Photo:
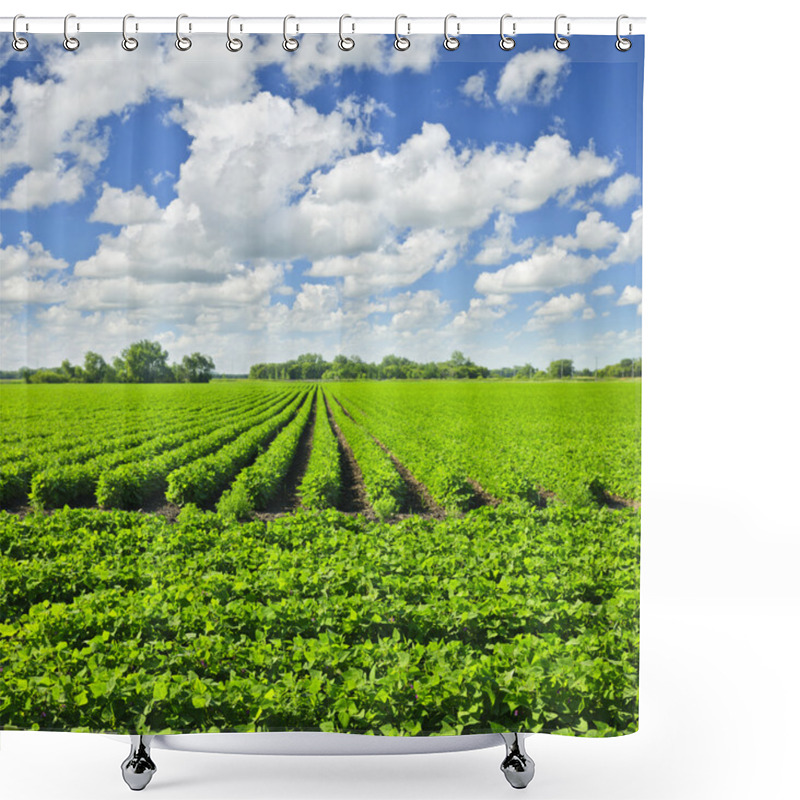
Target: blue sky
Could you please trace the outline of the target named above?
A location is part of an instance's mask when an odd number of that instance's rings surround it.
[[[243,52],[230,55],[216,36],[197,37],[191,52],[177,53],[170,37],[144,37],[136,53],[123,52],[117,37],[96,35],[68,54],[57,37],[37,36],[22,55],[8,48],[0,58],[0,369],[78,361],[89,348],[109,358],[141,337],[160,340],[175,361],[195,349],[211,355],[221,371],[244,371],[256,361],[289,359],[303,352],[358,354],[371,361],[392,352],[419,360],[444,360],[456,348],[490,367],[573,358],[580,368],[641,355],[641,104],[643,37],[625,54],[613,48],[614,37],[575,37],[567,53],[555,52],[550,36],[518,37],[516,49],[504,53],[493,36],[463,37],[458,51],[446,52],[438,37],[413,37],[411,50],[397,54],[389,36],[360,36],[349,54],[336,48],[336,36],[305,37],[294,55],[282,51],[279,37],[248,38]]]

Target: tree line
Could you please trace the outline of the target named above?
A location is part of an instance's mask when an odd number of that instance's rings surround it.
[[[43,383],[205,383],[211,380],[215,366],[211,357],[197,352],[184,356],[180,362],[168,364],[169,353],[158,343],[147,339],[129,345],[109,363],[98,353],[91,351],[86,352],[83,365],[71,364],[69,360],[64,360],[59,367],[33,370],[23,366],[15,375],[30,384]]]
[[[339,380],[438,379],[505,378],[535,380],[585,378],[641,377],[641,360],[624,359],[617,364],[604,367],[595,371],[587,369],[576,370],[571,359],[561,359],[550,362],[546,369],[539,369],[528,363],[518,366],[493,369],[478,365],[459,351],[455,351],[446,362],[416,362],[407,358],[388,354],[378,363],[367,362],[358,356],[337,355],[332,361],[326,361],[321,354],[307,353],[285,362],[271,362],[254,364],[249,370],[249,378],[263,380]]]

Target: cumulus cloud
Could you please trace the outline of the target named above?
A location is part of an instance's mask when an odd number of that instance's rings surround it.
[[[213,55],[217,45],[198,36],[191,51],[180,53],[174,48],[172,37],[158,37],[143,43],[136,52],[128,53],[119,47],[119,37],[111,34],[93,34],[92,49],[75,57],[65,57],[58,37],[42,37],[40,44],[43,60],[35,75],[14,79],[6,99],[10,109],[0,133],[0,147],[4,153],[0,176],[11,169],[27,169],[0,201],[0,207],[19,210],[45,206],[55,202],[73,202],[80,198],[108,153],[108,133],[102,120],[112,115],[121,115],[155,95],[188,99],[209,105],[242,100],[253,95],[257,89],[254,73],[259,64],[257,59],[227,59],[222,70]],[[124,80],[97,80],[98,70],[124,74]]]
[[[468,308],[457,313],[449,325],[453,330],[464,333],[469,332],[486,332],[491,326],[493,322],[504,317],[511,308],[510,295],[490,295],[483,298],[472,298]]]
[[[154,197],[147,195],[141,187],[137,186],[131,191],[124,191],[105,183],[103,187],[103,191],[92,214],[88,217],[90,222],[104,222],[114,225],[130,225],[156,221],[160,216],[160,209]]]
[[[565,54],[551,49],[533,49],[513,56],[503,69],[495,93],[496,100],[502,104],[517,105],[528,102],[545,105],[555,98],[560,92],[563,80],[569,74],[569,61]]]
[[[512,235],[516,222],[515,218],[507,213],[501,212],[496,219],[494,227],[494,235],[485,239],[480,252],[476,255],[474,262],[481,265],[495,265],[507,260],[511,256],[527,252],[534,246],[531,238],[515,243]]]
[[[591,199],[592,202],[600,202],[608,206],[616,207],[624,205],[629,199],[637,194],[641,191],[641,179],[629,173],[625,173],[614,180],[601,192],[595,194]]]
[[[618,245],[608,258],[609,263],[613,264],[622,263],[631,263],[642,257],[642,209],[641,207],[632,213],[629,229],[621,234]]]
[[[392,297],[388,304],[389,310],[394,312],[390,324],[395,331],[408,331],[417,333],[435,328],[450,314],[450,303],[441,299],[439,291],[432,290],[421,290],[414,292],[408,292]]]
[[[282,47],[282,37],[274,36],[266,39],[263,56],[269,61],[281,66],[284,74],[300,93],[304,94],[314,89],[324,80],[331,77],[335,78],[346,69],[360,70],[371,69],[383,74],[391,74],[403,71],[427,72],[440,55],[441,46],[440,37],[429,35],[414,35],[413,46],[404,52],[396,51],[391,40],[384,36],[356,36],[356,47],[344,53],[338,46],[338,38],[329,34],[304,34],[300,38],[300,47],[288,57]]]
[[[532,317],[525,326],[524,331],[536,331],[548,328],[554,325],[570,321],[576,318],[578,313],[586,310],[586,299],[583,293],[574,293],[568,296],[563,294],[556,295],[544,303],[538,305]]]
[[[566,286],[585,282],[599,271],[608,267],[603,260],[594,255],[584,258],[555,245],[541,246],[530,257],[495,272],[482,272],[475,283],[475,289],[484,294],[508,294],[538,291],[551,291]]]
[[[466,79],[459,87],[459,92],[467,98],[485,107],[492,107],[492,100],[486,88],[487,74],[484,69]]]
[[[34,240],[30,232],[25,231],[20,234],[18,245],[10,245],[2,246],[4,237],[0,233],[0,263],[2,263],[2,277],[7,278],[19,276],[29,277],[41,277],[53,272],[67,269],[68,264],[65,260],[55,257],[39,242]]]
[[[554,244],[568,250],[588,249],[594,251],[608,248],[619,241],[621,234],[617,226],[607,220],[603,220],[599,212],[593,211],[577,224],[575,234],[571,236],[558,236],[553,239]]]
[[[594,296],[609,296],[614,294],[615,292],[613,285],[609,284],[598,287],[590,293]]]
[[[620,306],[633,305],[637,305],[637,314],[641,315],[642,311],[642,292],[641,288],[634,286],[626,285],[617,301],[616,305]]]

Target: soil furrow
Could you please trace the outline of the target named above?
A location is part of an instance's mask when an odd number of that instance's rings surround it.
[[[336,422],[330,409],[327,396],[323,392],[323,397],[330,424],[338,441],[340,457],[341,481],[342,485],[338,509],[345,512],[360,513],[372,520],[377,519],[368,499],[361,471],[357,463],[350,447]]]
[[[316,404],[312,399],[312,407],[310,415],[299,441],[289,468],[283,482],[282,490],[274,499],[263,513],[269,517],[279,514],[285,514],[295,512],[300,506],[301,502],[299,494],[299,488],[306,471],[313,447],[313,438],[316,413]]]

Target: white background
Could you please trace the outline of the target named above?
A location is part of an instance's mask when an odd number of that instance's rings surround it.
[[[800,670],[798,666],[800,527],[795,513],[798,484],[797,317],[798,295],[798,146],[795,120],[797,5],[783,3],[597,2],[574,0],[561,4],[410,0],[401,4],[348,0],[346,6],[300,0],[279,4],[238,0],[235,8],[208,2],[85,0],[78,5],[30,0],[3,11],[31,16],[104,15],[175,16],[183,11],[199,15],[395,16],[496,15],[647,16],[645,76],[644,183],[645,232],[644,289],[645,401],[641,682],[641,730],[635,735],[612,740],[584,740],[540,735],[527,740],[538,770],[527,794],[540,800],[671,800],[763,798],[773,800],[800,797],[797,770]],[[512,793],[498,769],[503,752],[500,748],[472,753],[392,757],[234,757],[154,751],[159,769],[146,795],[167,800],[218,798],[464,798],[509,798]],[[91,800],[130,796],[118,770],[128,747],[104,736],[5,732],[0,737],[0,795],[9,800],[50,798]]]

